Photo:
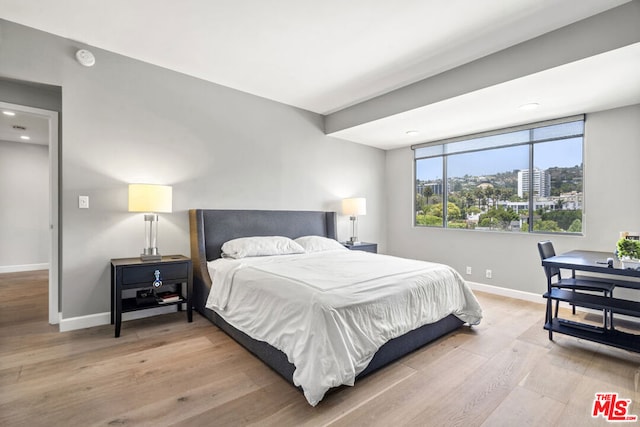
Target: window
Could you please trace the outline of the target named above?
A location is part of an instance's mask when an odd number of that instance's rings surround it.
[[[509,129],[414,146],[415,168],[415,225],[421,226],[521,232],[580,233],[582,229],[584,115],[550,121]]]

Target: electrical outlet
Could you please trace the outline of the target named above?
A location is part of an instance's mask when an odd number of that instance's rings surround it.
[[[89,207],[89,196],[79,196],[78,201],[78,207],[81,209],[88,209]]]
[[[491,279],[492,277],[492,270],[488,269],[487,269],[485,273],[486,278]]]
[[[467,275],[471,275],[472,273],[472,268],[471,266],[467,266],[466,269],[466,273]]]

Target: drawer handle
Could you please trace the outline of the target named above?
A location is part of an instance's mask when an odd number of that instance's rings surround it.
[[[155,278],[153,285],[154,288],[158,288],[162,286],[162,281],[160,277],[160,272],[159,270],[155,270],[154,274]]]

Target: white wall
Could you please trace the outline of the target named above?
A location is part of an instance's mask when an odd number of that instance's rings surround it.
[[[584,194],[585,206],[584,237],[543,234],[508,233],[417,227],[412,227],[413,169],[413,151],[409,148],[387,151],[387,181],[389,190],[387,194],[387,251],[395,255],[447,263],[462,273],[467,280],[520,291],[542,294],[546,286],[546,280],[541,267],[536,245],[538,241],[551,238],[558,253],[574,249],[580,249],[613,252],[620,230],[640,230],[640,192],[637,187],[640,182],[640,105],[636,105],[587,115],[585,126],[584,161]],[[485,269],[492,269],[492,279],[485,279]],[[464,275],[466,266],[472,266],[472,275]]]
[[[601,13],[507,48],[399,88],[328,115],[326,119],[326,133],[332,133],[391,116],[496,85],[587,58],[640,42],[640,1],[632,1]]]
[[[48,211],[49,201],[48,196],[49,168],[48,147],[40,145],[5,141],[0,142],[0,272],[6,272],[47,267],[49,260],[49,221]]]
[[[134,181],[174,185],[174,213],[161,215],[159,245],[161,252],[189,254],[187,209],[192,208],[238,208],[338,210],[341,197],[367,196],[368,213],[359,223],[359,238],[380,243],[381,252],[448,263],[461,271],[469,264],[475,273],[465,279],[541,294],[545,282],[534,243],[547,235],[505,234],[419,228],[412,227],[412,151],[408,148],[386,152],[324,136],[321,116],[190,77],[91,47],[98,61],[92,69],[80,66],[73,57],[82,44],[0,20],[0,77],[41,83],[61,87],[62,101],[61,154],[61,306],[64,319],[109,312],[109,258],[137,256],[143,245],[143,222],[140,215],[127,213],[127,184]],[[640,230],[638,197],[628,185],[640,182],[639,169],[630,169],[640,158],[640,106],[587,115],[585,169],[586,233],[584,237],[554,236],[558,252],[575,248],[611,250],[620,229]],[[349,237],[348,217],[339,217],[339,238]],[[77,209],[78,195],[90,196],[90,210]],[[480,272],[487,268],[493,269],[493,279],[488,282]]]
[[[81,67],[74,59],[75,51],[83,45],[9,22],[0,20],[0,77],[38,82],[62,87],[61,188],[61,306],[64,319],[109,312],[109,259],[138,256],[144,244],[142,215],[127,213],[127,184],[133,181],[173,185],[173,213],[160,215],[159,248],[163,254],[181,253],[189,256],[188,208],[237,208],[338,210],[342,197],[367,196],[369,212],[360,223],[360,236],[367,241],[377,241],[384,247],[384,184],[385,155],[383,151],[324,136],[321,116],[187,76],[89,46],[96,57],[96,65],[91,68]],[[349,235],[348,218],[340,216],[338,225],[339,237],[345,240]],[[90,210],[78,210],[78,195],[90,196]]]

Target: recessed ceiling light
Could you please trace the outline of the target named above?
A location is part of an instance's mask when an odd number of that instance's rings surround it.
[[[420,132],[417,130],[408,130],[407,132],[406,130],[406,135],[412,136],[415,135],[416,135]]]
[[[24,140],[30,140],[30,137],[26,135],[21,135],[20,138]]]
[[[3,111],[3,114],[9,116],[15,116],[15,113],[11,111]]]
[[[537,109],[540,105],[541,104],[535,103],[529,103],[519,106],[520,111],[521,110],[528,111]]]

